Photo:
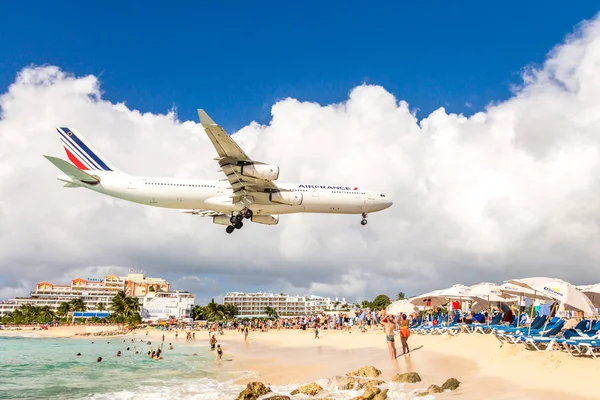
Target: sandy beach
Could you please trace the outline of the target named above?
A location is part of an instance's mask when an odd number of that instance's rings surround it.
[[[408,341],[412,350],[411,355],[399,356],[395,363],[389,359],[384,336],[380,328],[365,333],[324,330],[320,332],[321,339],[314,339],[313,331],[291,330],[272,330],[268,332],[252,331],[246,344],[242,334],[236,331],[225,330],[223,335],[216,335],[224,351],[224,361],[215,363],[215,368],[234,371],[252,371],[255,377],[236,382],[243,384],[256,379],[266,384],[281,385],[309,383],[319,379],[330,379],[368,365],[374,366],[383,372],[379,379],[389,381],[395,373],[418,372],[423,382],[409,385],[409,389],[423,390],[432,384],[440,385],[450,377],[457,378],[462,384],[456,391],[437,394],[438,398],[454,397],[464,399],[502,399],[561,400],[565,397],[582,400],[598,398],[597,389],[593,383],[600,372],[600,360],[573,357],[563,352],[538,352],[526,350],[522,345],[502,345],[492,335],[462,334],[455,336],[423,336],[413,334]],[[3,335],[29,332],[46,337],[79,337],[83,333],[117,330],[117,326],[54,327],[46,331],[0,331]],[[165,342],[172,342],[176,346],[186,345],[185,336],[181,331],[176,341],[175,333],[149,329],[148,340],[157,341],[166,333]],[[196,331],[196,343],[208,343],[208,331]],[[145,330],[137,330],[125,336],[145,338]]]

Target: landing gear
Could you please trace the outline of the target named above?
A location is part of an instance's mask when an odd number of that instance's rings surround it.
[[[367,213],[363,213],[362,216],[361,225],[363,226],[367,225],[368,222],[366,218],[368,217]]]
[[[244,218],[249,219],[252,217],[253,213],[250,209],[246,208],[239,213],[235,215],[232,215],[229,220],[230,220],[231,225],[226,228],[227,233],[231,233],[236,229],[241,229],[243,226],[243,222],[242,222]]]

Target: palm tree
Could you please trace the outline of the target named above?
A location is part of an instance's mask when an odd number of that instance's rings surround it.
[[[86,307],[82,298],[75,298],[77,299],[72,299],[70,302],[71,310],[74,311],[79,311],[84,312],[86,311]]]
[[[43,323],[50,322],[54,320],[55,319],[55,315],[52,311],[49,306],[43,306],[39,308],[39,311],[38,322]]]
[[[62,302],[59,306],[57,310],[56,314],[62,317],[66,316],[71,310],[71,305],[67,302]]]
[[[119,315],[124,315],[127,310],[127,297],[125,291],[120,291],[112,298],[109,309],[113,313]]]
[[[128,315],[134,315],[135,313],[139,313],[140,309],[139,298],[135,297],[126,297],[125,302],[125,314]]]
[[[224,314],[227,319],[233,318],[240,313],[237,306],[233,304],[227,304],[223,306],[223,310]]]
[[[403,292],[398,292],[396,299],[397,300],[404,300],[405,298],[405,293]]]
[[[212,300],[205,308],[206,315],[209,319],[211,318],[218,319],[221,310],[219,308],[219,304],[215,303],[213,298]]]
[[[99,311],[104,311],[105,309],[105,304],[103,303],[97,303],[95,307],[96,310]]]
[[[264,311],[267,315],[269,317],[273,317],[277,315],[277,311],[271,307],[269,306],[267,306]]]

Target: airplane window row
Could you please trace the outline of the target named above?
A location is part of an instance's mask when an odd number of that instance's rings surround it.
[[[195,187],[205,187],[214,188],[217,186],[211,185],[205,185],[185,184],[177,184],[165,183],[145,182],[145,185],[151,185],[170,186],[176,186]]]

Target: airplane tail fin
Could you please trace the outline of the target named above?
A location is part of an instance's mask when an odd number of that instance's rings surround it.
[[[80,170],[85,171],[117,171],[105,157],[93,147],[83,135],[74,129],[66,127],[57,127],[56,129],[61,140],[69,161]]]

